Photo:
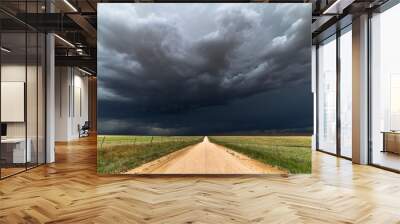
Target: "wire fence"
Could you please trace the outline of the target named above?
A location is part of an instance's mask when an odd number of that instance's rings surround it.
[[[99,136],[98,141],[98,147],[101,149],[106,146],[113,145],[113,146],[118,145],[136,146],[137,145],[145,145],[149,144],[151,146],[155,144],[160,144],[168,142],[175,142],[179,143],[180,142],[193,141],[193,137],[183,136],[135,136],[124,138],[116,138],[112,136]]]

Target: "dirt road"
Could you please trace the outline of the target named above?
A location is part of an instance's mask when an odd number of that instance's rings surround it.
[[[145,173],[156,174],[283,174],[287,172],[260,162],[226,148],[210,142],[206,136],[201,143],[183,149],[141,166],[127,172],[127,174],[141,174]]]

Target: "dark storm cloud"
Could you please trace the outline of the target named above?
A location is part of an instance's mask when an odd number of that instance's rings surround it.
[[[112,133],[117,128],[120,132],[151,133],[165,134],[207,132],[224,132],[241,131],[227,128],[233,121],[242,122],[249,119],[245,117],[240,121],[238,116],[227,116],[226,113],[235,114],[244,110],[234,105],[238,103],[245,107],[259,105],[261,111],[250,115],[261,119],[277,113],[272,110],[286,103],[276,99],[263,100],[274,91],[281,91],[281,100],[289,100],[291,89],[303,86],[302,90],[296,89],[297,95],[303,97],[299,101],[305,103],[299,108],[307,112],[304,117],[296,120],[305,120],[303,126],[311,125],[310,104],[309,84],[311,75],[310,32],[311,17],[310,5],[303,4],[100,4],[98,20],[99,37],[98,41],[99,103],[100,127],[101,131]],[[286,127],[263,122],[248,121],[261,124],[242,128],[248,131],[264,130],[270,128],[285,128],[294,126],[287,123]],[[257,101],[252,100],[259,95],[265,96]],[[212,123],[203,124],[208,120],[216,120]]]

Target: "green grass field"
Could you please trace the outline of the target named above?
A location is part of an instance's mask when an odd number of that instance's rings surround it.
[[[209,138],[211,142],[222,145],[259,161],[288,170],[291,173],[311,173],[311,137],[307,136],[213,136]]]
[[[106,136],[98,136],[98,153],[97,160],[98,164],[97,168],[99,173],[108,174],[116,174],[124,172],[186,147],[201,142],[204,136],[124,136],[108,135]],[[229,148],[264,163],[279,167],[289,171],[291,173],[311,173],[311,137],[307,136],[210,136],[210,141]]]
[[[203,136],[131,136],[99,135],[97,139],[97,169],[98,173],[109,174],[116,174],[124,172],[161,157],[183,148],[200,142],[203,140]]]

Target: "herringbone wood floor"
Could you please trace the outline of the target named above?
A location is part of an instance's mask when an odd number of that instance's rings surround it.
[[[117,176],[100,177],[96,173],[96,147],[94,137],[77,142],[57,145],[57,163],[37,168],[16,176],[0,181],[0,223],[177,223],[386,223],[400,223],[400,175],[368,166],[351,165],[351,162],[318,152],[313,153],[313,175],[296,175],[287,177],[275,176],[207,177],[168,177],[160,178]]]

